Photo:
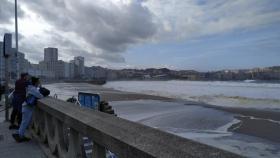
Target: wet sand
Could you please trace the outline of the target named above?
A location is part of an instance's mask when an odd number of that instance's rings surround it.
[[[109,92],[108,91],[106,92],[100,93],[102,100],[111,101],[121,101],[138,100],[153,100],[170,101],[176,101],[173,99],[164,97],[148,95],[144,94],[133,93],[117,91],[113,91]]]
[[[238,119],[242,121],[238,123],[229,128],[229,130],[235,132],[258,137],[266,139],[271,141],[280,143],[280,133],[279,135],[280,129],[280,123],[278,122],[271,121],[257,118],[252,118],[249,116],[236,116],[237,120]]]
[[[236,119],[242,121],[238,123],[229,128],[230,131],[258,137],[266,139],[275,142],[280,142],[280,111],[265,110],[249,108],[243,108],[223,107],[219,107],[215,106],[207,105],[207,107],[211,107],[220,110],[228,112],[234,114]]]

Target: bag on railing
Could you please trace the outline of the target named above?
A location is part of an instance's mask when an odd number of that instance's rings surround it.
[[[45,97],[50,95],[50,90],[48,90],[48,89],[44,87],[40,87],[39,92]]]

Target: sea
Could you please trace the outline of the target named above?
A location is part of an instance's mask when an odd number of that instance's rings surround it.
[[[280,83],[272,83],[258,82],[253,80],[237,81],[226,81],[211,81],[213,82],[205,81],[179,81],[174,80],[170,81],[122,81],[108,82],[105,87],[113,88],[118,90],[148,94],[160,96],[169,97],[177,99],[182,99],[210,104],[218,106],[233,107],[255,108],[262,109],[269,109],[280,110]]]
[[[276,83],[270,83],[251,81],[228,82],[216,81],[212,82],[200,81],[179,81],[173,80],[171,81],[114,81],[106,83],[104,87],[123,91],[154,95],[172,98],[179,101],[143,100],[119,101],[112,101],[110,103],[119,117],[169,132],[182,137],[190,139],[249,157],[256,158],[280,158],[280,143],[274,142],[261,138],[231,132],[227,129],[233,125],[241,121],[234,117],[234,114],[198,105],[202,104],[208,104],[216,106],[228,107],[253,108],[276,111],[280,109],[280,84]],[[77,96],[77,92],[96,92],[95,86],[84,83],[57,83],[45,85],[51,90],[52,95],[57,94],[58,98],[65,99],[73,96]],[[186,101],[195,101],[197,105],[191,105]]]

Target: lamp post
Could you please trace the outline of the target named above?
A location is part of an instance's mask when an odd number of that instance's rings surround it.
[[[3,55],[5,59],[5,120],[8,121],[9,119],[9,97],[8,99],[9,91],[9,77],[10,79],[9,72],[9,60],[8,58],[10,57],[12,50],[12,34],[8,33],[6,33],[5,35],[4,33]]]
[[[18,79],[19,77],[19,70],[18,55],[18,22],[17,13],[18,15],[17,10],[17,0],[15,0],[15,38],[16,50],[15,54],[16,66],[16,75]]]

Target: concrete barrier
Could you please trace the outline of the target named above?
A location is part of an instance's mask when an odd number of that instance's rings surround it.
[[[35,110],[33,120],[32,133],[43,143],[47,145],[51,153],[59,157],[71,158],[84,157],[81,138],[86,136],[93,140],[93,158],[105,158],[107,149],[116,154],[120,158],[151,158],[155,157],[166,158],[191,158],[195,157],[200,158],[236,158],[241,156],[219,149],[190,140],[162,131],[143,125],[110,115],[101,112],[89,110],[64,101],[54,99],[49,97],[42,99],[38,102],[38,106]]]

